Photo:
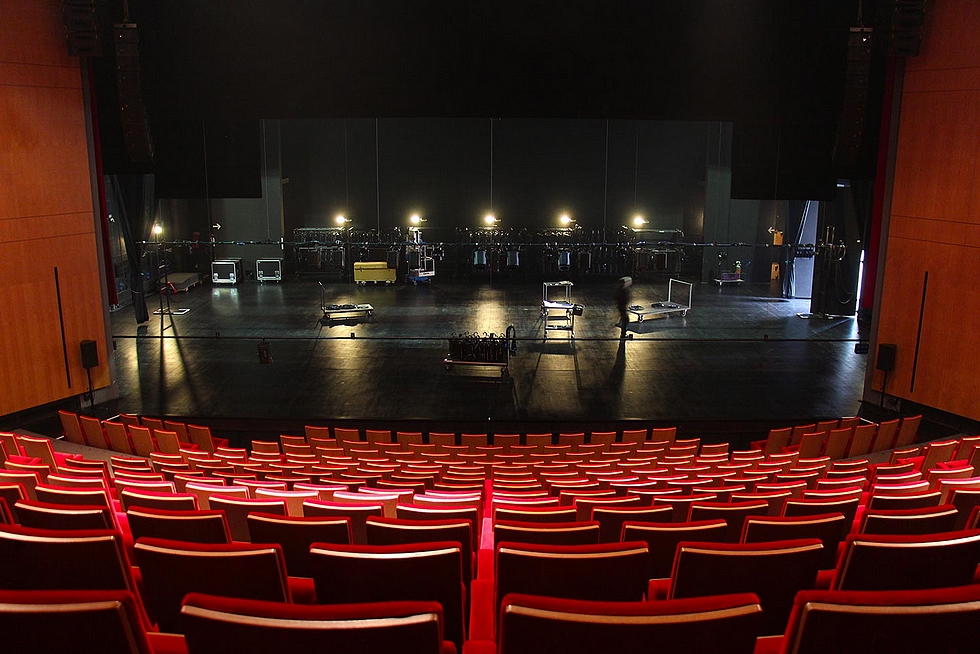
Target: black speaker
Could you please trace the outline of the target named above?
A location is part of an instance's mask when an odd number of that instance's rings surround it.
[[[123,134],[123,142],[130,160],[134,162],[149,162],[153,160],[153,142],[149,131],[147,114],[142,98],[139,50],[139,35],[136,23],[115,23],[113,29],[115,52],[117,89],[119,98],[119,113]]]
[[[895,366],[897,351],[897,344],[879,344],[876,362],[876,369],[886,372],[890,372],[894,370]]]
[[[85,340],[80,343],[81,360],[83,368],[88,369],[99,367],[99,360],[97,344],[95,340]]]

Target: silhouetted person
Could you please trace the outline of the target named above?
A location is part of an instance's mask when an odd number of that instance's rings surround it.
[[[620,319],[617,324],[621,329],[621,338],[625,338],[627,333],[627,327],[629,323],[629,317],[627,311],[631,301],[631,293],[632,279],[626,276],[619,279],[615,291],[614,296],[619,313]]]

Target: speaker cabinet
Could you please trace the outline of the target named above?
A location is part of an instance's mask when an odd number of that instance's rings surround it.
[[[897,352],[897,344],[879,344],[876,360],[876,369],[886,372],[892,372],[895,367]]]
[[[99,357],[98,353],[97,342],[93,340],[85,340],[80,342],[80,350],[82,367],[86,369],[91,369],[99,366]]]

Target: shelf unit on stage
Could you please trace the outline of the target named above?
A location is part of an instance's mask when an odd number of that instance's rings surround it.
[[[574,283],[566,280],[554,282],[543,282],[542,293],[541,314],[544,324],[544,339],[547,339],[549,332],[559,332],[566,333],[570,339],[575,339],[574,325],[575,315],[582,315],[584,305],[572,303],[571,293]]]

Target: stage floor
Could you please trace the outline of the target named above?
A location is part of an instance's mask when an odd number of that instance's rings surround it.
[[[130,306],[112,313],[116,372],[121,398],[114,406],[120,412],[188,417],[298,420],[421,421],[549,421],[558,423],[644,420],[669,423],[724,421],[782,422],[857,414],[868,356],[854,352],[860,329],[856,318],[804,319],[796,314],[809,311],[809,301],[773,298],[768,287],[694,285],[692,309],[683,317],[677,314],[629,324],[631,339],[620,341],[611,280],[576,283],[571,301],[585,305],[584,314],[575,319],[575,340],[551,331],[545,340],[541,314],[542,284],[437,277],[431,284],[378,286],[323,279],[327,304],[368,303],[374,307],[373,317],[321,325],[321,288],[315,279],[288,280],[281,283],[200,286],[171,297],[171,309],[191,309],[183,315],[151,316],[150,322],[137,326]],[[501,383],[498,368],[456,367],[448,372],[444,365],[450,333],[502,332],[514,325],[519,348],[510,365],[510,382]],[[667,280],[639,281],[633,286],[633,305],[666,300]],[[261,363],[258,350],[264,338],[273,363]],[[156,296],[150,298],[150,312],[159,307]]]

